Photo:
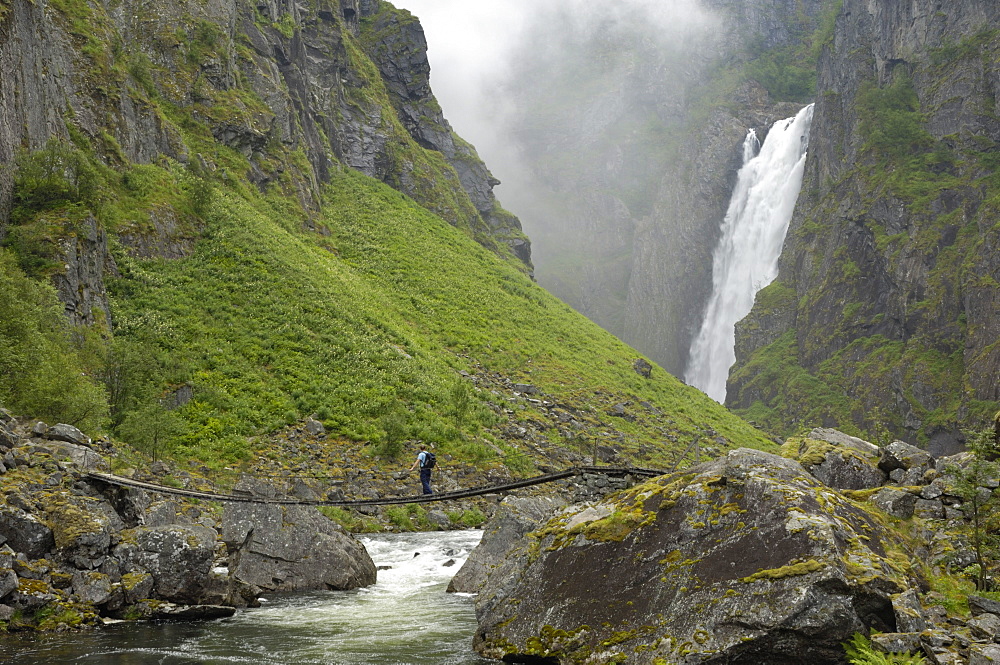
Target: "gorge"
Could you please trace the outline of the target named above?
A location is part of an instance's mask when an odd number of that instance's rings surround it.
[[[997,252],[1000,11],[991,0],[710,0],[517,3],[524,21],[490,97],[493,123],[521,164],[503,188],[470,142],[454,131],[431,85],[427,43],[418,17],[383,0],[0,0],[0,646],[15,632],[81,631],[109,622],[225,616],[278,592],[364,596],[377,579],[376,565],[353,533],[484,528],[510,540],[477,550],[467,593],[478,593],[474,644],[483,657],[539,663],[749,663],[844,662],[843,641],[875,631],[880,651],[921,651],[937,665],[999,662],[1000,610],[981,597],[996,560],[971,544],[996,514],[997,471],[988,464],[998,393]],[[669,471],[652,482],[558,486],[531,508],[492,496],[433,510],[418,506],[322,511],[274,504],[237,508],[103,486],[87,468],[179,488],[301,500],[408,496],[417,485],[406,473],[420,444],[435,449],[438,491],[504,483],[571,467],[622,465]],[[738,218],[775,223],[743,236]],[[745,287],[731,307],[727,283]]]

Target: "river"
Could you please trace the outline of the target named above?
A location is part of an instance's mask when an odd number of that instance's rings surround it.
[[[228,664],[279,665],[488,665],[500,662],[478,657],[470,648],[476,624],[471,596],[446,593],[446,586],[482,535],[478,530],[430,533],[360,536],[376,565],[391,567],[378,572],[378,583],[366,589],[348,592],[327,591],[268,597],[261,607],[238,612],[234,617],[211,622],[169,623],[121,623],[99,630],[51,635],[0,635],[0,663],[7,665],[219,665]]]

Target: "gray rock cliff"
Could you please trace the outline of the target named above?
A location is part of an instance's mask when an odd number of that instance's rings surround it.
[[[845,0],[831,42],[820,61],[819,88],[802,193],[781,257],[778,284],[790,297],[762,303],[738,326],[737,363],[730,377],[729,406],[746,409],[756,402],[776,406],[776,421],[789,423],[806,411],[830,426],[854,422],[920,441],[939,454],[956,450],[961,424],[991,417],[1000,396],[995,379],[1000,363],[995,344],[1000,329],[995,312],[1000,266],[996,260],[997,230],[991,200],[995,193],[991,155],[1000,139],[997,106],[1000,13],[995,3],[970,0],[943,5],[929,0],[875,3]],[[801,368],[810,377],[812,388],[790,377]]]

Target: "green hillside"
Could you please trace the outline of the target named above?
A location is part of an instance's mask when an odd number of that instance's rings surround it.
[[[95,60],[119,94],[67,101],[64,137],[34,138],[15,157],[10,222],[1,230],[0,299],[6,315],[0,333],[0,403],[19,415],[74,424],[133,446],[148,456],[200,461],[217,469],[276,455],[280,432],[313,416],[328,428],[327,446],[363,444],[380,459],[393,459],[407,439],[429,441],[457,459],[528,474],[535,464],[559,464],[607,445],[620,460],[668,465],[696,438],[707,447],[772,446],[766,436],[656,367],[646,379],[632,367],[639,355],[537,286],[505,243],[520,232],[492,223],[517,221],[487,198],[478,205],[494,207],[481,219],[457,174],[476,178],[474,153],[459,153],[454,164],[426,145],[431,127],[439,140],[465,146],[442,123],[431,96],[407,130],[391,93],[370,56],[392,72],[397,51],[403,60],[422,57],[407,16],[383,12],[357,28],[319,8],[274,24],[240,3],[243,22],[230,34],[187,4],[174,8],[179,26],[169,36],[182,50],[162,49],[162,33],[141,34],[149,43],[116,43]],[[308,113],[274,94],[281,82],[268,77],[270,48],[293,52],[298,38],[320,45],[345,73],[327,92],[342,104],[335,114]],[[124,96],[156,122],[162,152],[149,162],[128,156],[139,125],[117,105]],[[350,130],[373,139],[375,180],[344,164],[373,156],[333,133]],[[93,264],[100,273],[56,296],[48,284]],[[230,78],[206,76],[205,62],[233,53]],[[69,326],[58,314],[61,299],[68,311],[92,310],[86,325]],[[107,309],[84,298],[102,282],[107,285]],[[281,134],[272,121],[291,109],[301,113]],[[104,119],[106,129],[86,126],[75,106]],[[513,383],[532,384],[538,391],[531,400],[514,394]],[[304,58],[295,66],[329,71]],[[531,429],[531,436],[509,434],[511,428]],[[113,16],[100,23],[117,35]],[[103,47],[88,41],[90,59]]]
[[[115,350],[127,362],[119,374],[132,381],[127,400],[111,407],[120,434],[128,438],[136,411],[148,424],[164,421],[162,453],[231,463],[250,454],[247,436],[271,432],[313,414],[342,437],[385,445],[386,435],[435,441],[462,458],[483,458],[482,440],[510,447],[490,429],[501,420],[484,402],[504,399],[474,391],[458,371],[475,373],[477,366],[538,387],[548,398],[580,409],[626,401],[646,401],[664,415],[637,423],[619,422],[632,446],[663,442],[667,433],[682,437],[710,427],[735,445],[768,446],[761,434],[661,370],[644,379],[632,367],[637,354],[531,282],[520,270],[393,189],[345,168],[326,188],[323,213],[309,231],[302,212],[280,197],[268,198],[219,188],[208,208],[206,228],[191,256],[178,259],[135,259],[121,251],[116,257],[122,276],[112,282]],[[191,386],[193,398],[174,411],[151,409],[140,398],[153,395],[155,404],[181,385]],[[13,408],[30,408],[11,393],[4,400]],[[71,411],[41,411],[37,416],[72,417]],[[99,343],[91,338],[86,349],[94,360]],[[144,441],[150,433],[136,430],[132,435]],[[89,367],[95,376],[107,367]]]

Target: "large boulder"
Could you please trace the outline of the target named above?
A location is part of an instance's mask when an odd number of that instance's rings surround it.
[[[809,476],[796,461],[753,450],[739,449],[718,460],[651,481],[594,504],[567,509],[521,541],[516,567],[498,567],[487,579],[477,598],[478,630],[473,645],[482,655],[512,662],[591,663],[627,662],[633,665],[708,663],[785,665],[843,663],[842,643],[855,632],[896,631],[893,596],[914,585],[897,541],[869,513]]]
[[[230,553],[230,573],[236,580],[270,591],[286,591],[316,589],[346,590],[368,586],[376,582],[376,568],[364,546],[312,506],[249,502],[227,504],[223,516],[222,535]],[[274,489],[246,477],[233,489],[247,492],[264,499],[274,496]]]
[[[0,504],[0,544],[8,544],[14,552],[22,553],[30,559],[37,559],[43,557],[54,548],[55,543],[52,530],[38,518],[22,509],[11,505]]]
[[[94,569],[100,566],[108,555],[113,536],[126,526],[111,506],[106,502],[88,497],[82,497],[61,493],[54,493],[44,499],[44,507],[47,521],[51,527],[56,548],[64,558],[78,568],[85,569]]]
[[[127,573],[148,573],[154,580],[153,592],[157,598],[176,603],[195,605],[201,604],[209,583],[214,557],[217,535],[213,529],[196,525],[170,525],[155,527],[138,527],[121,533],[122,542],[113,551]]]
[[[508,560],[524,536],[548,520],[556,511],[565,507],[567,502],[557,497],[511,497],[505,498],[484,528],[482,538],[448,586],[448,592],[477,593],[491,571]]]
[[[785,455],[797,460],[817,479],[832,488],[858,490],[879,487],[887,481],[887,475],[878,466],[879,458],[878,449],[862,451],[864,442],[842,434],[839,438],[834,434],[841,434],[835,430],[813,430],[826,438],[818,439],[810,437],[802,439],[789,439],[782,451]]]

